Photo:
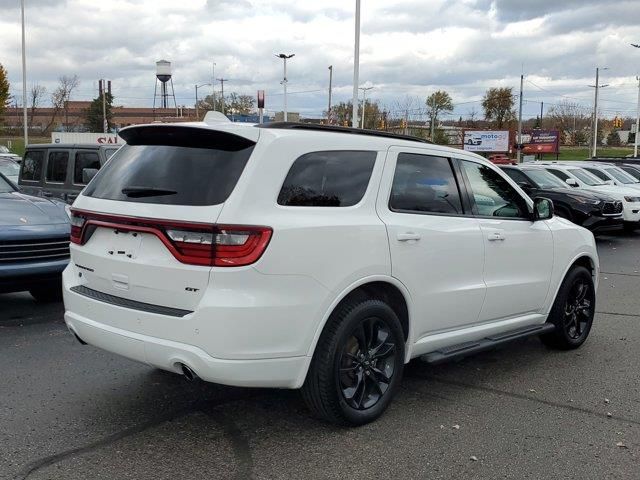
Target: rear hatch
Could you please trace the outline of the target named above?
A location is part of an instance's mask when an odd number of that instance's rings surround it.
[[[255,141],[239,135],[193,126],[154,125],[133,127],[122,130],[120,134],[127,142],[98,173],[74,203],[72,210],[72,260],[82,272],[82,286],[98,292],[153,305],[194,311],[208,284],[211,267],[216,265],[216,242],[233,242],[242,246],[234,232],[223,231],[215,225],[224,203],[234,188],[255,146]]]

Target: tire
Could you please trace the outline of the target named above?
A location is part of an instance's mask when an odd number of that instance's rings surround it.
[[[302,396],[311,412],[318,418],[338,425],[357,426],[372,422],[382,415],[400,386],[404,365],[405,341],[403,331],[397,315],[385,302],[375,299],[347,301],[334,311],[327,323],[316,347],[307,377],[302,388]]]
[[[589,270],[581,266],[574,266],[567,274],[559,290],[551,310],[548,320],[556,326],[556,330],[541,336],[541,340],[549,347],[564,350],[569,350],[578,348],[586,341],[591,329],[595,312],[596,303],[593,279]],[[586,287],[586,291],[581,289]]]
[[[29,293],[33,296],[36,301],[43,303],[47,303],[58,302],[62,301],[63,296],[62,291],[62,285],[61,280],[57,280],[44,284],[41,286],[35,287],[29,290]]]

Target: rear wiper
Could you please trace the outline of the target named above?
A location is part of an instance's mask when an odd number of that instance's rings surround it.
[[[126,187],[121,190],[123,194],[129,197],[135,198],[157,196],[169,195],[173,195],[179,193],[176,191],[152,187],[134,186],[129,186],[131,187]]]

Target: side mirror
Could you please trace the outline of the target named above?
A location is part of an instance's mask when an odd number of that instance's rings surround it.
[[[605,180],[604,183],[611,186],[615,186],[616,185],[614,180]]]
[[[82,176],[83,182],[84,184],[88,184],[93,177],[98,173],[98,169],[92,168],[84,168],[82,171]]]
[[[536,221],[543,220],[547,220],[553,217],[554,213],[554,207],[553,202],[549,199],[542,197],[536,197],[534,200],[534,205],[533,220]]]
[[[518,182],[518,186],[524,191],[527,193],[528,193],[533,189],[532,185],[527,182],[523,182]]]
[[[567,178],[565,181],[569,186],[574,187],[574,188],[579,186],[578,181],[573,178]]]

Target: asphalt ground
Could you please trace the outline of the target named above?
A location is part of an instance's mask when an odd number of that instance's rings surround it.
[[[356,429],[335,428],[310,418],[297,391],[243,389],[188,382],[175,375],[161,372],[76,342],[68,333],[62,320],[63,305],[39,305],[26,294],[0,294],[0,479],[336,479],[419,478],[430,479],[640,479],[640,235],[618,234],[598,239],[602,270],[596,318],[590,338],[580,350],[569,352],[550,351],[534,338],[454,363],[432,367],[415,361],[407,367],[401,390],[387,413],[375,423]]]

